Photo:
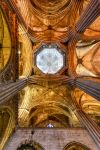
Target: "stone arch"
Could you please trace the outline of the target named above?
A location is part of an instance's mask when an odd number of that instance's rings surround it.
[[[5,12],[1,6],[0,8],[0,57],[1,55],[0,60],[1,58],[0,63],[0,73],[4,72],[4,71],[8,66],[8,64],[10,63],[12,56],[12,54],[13,50],[12,52],[13,37],[12,32],[10,28],[12,28],[9,26],[11,26],[7,18],[8,18]]]
[[[11,134],[14,130],[15,128],[15,120],[12,109],[10,107],[6,106],[4,106],[0,107],[0,109],[1,115],[0,113],[1,117],[3,115],[4,116],[1,120],[1,122],[3,118],[3,122],[7,124],[5,125],[6,124],[1,125],[4,126],[5,129],[3,133],[3,136],[0,142],[0,147],[2,150],[4,146]],[[8,123],[7,121],[8,119]]]
[[[69,143],[64,147],[64,149],[62,150],[92,150],[89,148],[85,145],[81,143],[74,141]]]

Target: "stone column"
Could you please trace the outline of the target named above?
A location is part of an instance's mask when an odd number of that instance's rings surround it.
[[[82,35],[82,34],[89,25],[95,21],[98,16],[99,18],[100,12],[100,0],[91,0],[87,6],[85,10],[84,10],[75,26],[75,28],[74,28],[69,31],[69,35],[65,38],[61,40],[62,43],[66,43],[66,42],[75,40],[77,41],[83,38],[84,39],[84,37]],[[80,8],[82,1],[80,1],[80,5],[78,5],[79,7]]]
[[[79,107],[80,106],[76,107],[75,111],[74,111],[81,124],[84,125],[84,126],[87,130],[97,145],[99,150],[100,148],[100,129],[93,120],[90,119],[88,115],[83,112]]]
[[[76,78],[74,82],[74,85],[82,90],[86,93],[90,95],[99,101],[100,101],[100,81],[96,81],[98,82],[92,80],[86,79],[82,78],[84,79],[80,78]]]
[[[83,32],[84,32],[84,31],[90,24],[94,22],[96,18],[100,15],[100,0],[91,0],[87,7],[86,8],[83,12],[81,16],[76,25],[76,30],[78,33]]]
[[[10,98],[16,94],[27,85],[27,78],[23,78],[25,79],[20,79],[15,82],[10,83],[6,84],[0,84],[0,104],[4,103],[5,102],[10,99]]]
[[[90,95],[96,99],[96,100],[100,101],[100,80],[95,81],[97,80],[95,80],[83,78],[76,77],[69,80],[69,82],[70,86],[79,88],[80,89],[86,93]]]

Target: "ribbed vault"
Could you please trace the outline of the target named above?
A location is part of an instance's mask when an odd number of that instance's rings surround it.
[[[100,86],[100,26],[99,7],[100,1],[96,0],[4,0],[0,0],[0,72],[2,72],[0,87],[0,133],[1,146],[3,147],[12,130],[15,126],[14,116],[16,121],[16,126],[21,127],[49,127],[50,124],[53,127],[71,128],[72,127],[85,127],[99,146],[99,127],[95,125],[100,124]],[[40,68],[38,67],[36,59],[41,48],[48,45],[50,46],[55,45],[59,47],[58,52],[62,55],[64,59],[62,67],[52,74],[46,73]],[[12,103],[16,106],[15,111],[13,116],[12,108],[11,111],[2,107],[1,105],[8,105],[7,109],[13,107]],[[46,60],[48,66],[53,63],[47,60],[52,56],[46,51],[45,55],[47,55]],[[6,77],[5,69],[8,67],[11,72],[11,76],[8,72]],[[10,34],[9,25],[11,26],[12,31]],[[42,67],[45,62],[42,60]],[[92,123],[91,117],[95,121]],[[80,148],[80,146],[76,144],[76,147]],[[8,136],[4,136],[6,132]],[[11,51],[11,46],[14,49]],[[43,60],[44,56],[40,57]],[[58,56],[53,58],[58,59]],[[15,100],[12,100],[13,95]],[[6,119],[7,124],[4,123]],[[7,78],[9,74],[10,78]],[[13,61],[10,62],[11,58]]]
[[[40,123],[44,122],[45,121],[50,122],[50,120],[53,120],[53,122],[58,122],[61,124],[62,127],[63,123],[65,127],[70,126],[79,126],[79,123],[77,119],[72,111],[72,99],[71,95],[69,91],[69,87],[63,86],[58,87],[54,87],[51,89],[46,88],[48,87],[36,86],[32,85],[29,87],[21,93],[21,101],[19,108],[19,119],[20,123],[22,126],[25,125],[25,120],[27,126],[28,124],[33,126],[40,125]],[[29,98],[26,98],[26,94],[27,96]],[[55,117],[55,121],[54,120]],[[50,119],[51,118],[53,119]],[[65,122],[67,123],[64,123]]]

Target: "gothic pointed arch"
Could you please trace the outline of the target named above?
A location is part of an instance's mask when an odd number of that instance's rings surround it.
[[[6,14],[5,13],[1,7],[0,8],[0,72],[2,72],[7,66],[10,60],[12,43],[11,35],[9,27],[9,23],[8,23]]]
[[[69,143],[64,147],[64,149],[62,150],[92,150],[89,148],[85,145],[81,143],[74,141]]]

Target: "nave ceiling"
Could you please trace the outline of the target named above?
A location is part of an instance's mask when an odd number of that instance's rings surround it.
[[[73,52],[69,49],[68,38],[70,43],[71,39],[70,35],[74,35],[76,25],[82,13],[86,8],[90,1],[91,0],[82,0],[77,2],[77,0],[21,0],[8,0],[7,4],[11,5],[10,10],[16,12],[18,30],[16,34],[18,39],[18,46],[19,68],[19,78],[27,77],[31,76],[33,84],[30,81],[30,84],[20,92],[20,97],[18,103],[18,118],[19,126],[25,127],[29,126],[36,127],[47,127],[51,123],[55,127],[64,127],[62,128],[71,127],[82,127],[82,126],[75,115],[73,109],[73,99],[76,99],[83,111],[89,115],[100,124],[99,118],[100,114],[100,103],[95,99],[90,96],[77,88],[73,89],[69,86],[65,84],[65,80],[70,77],[70,70],[69,66],[70,62],[74,64],[72,67],[75,71],[78,77],[85,77],[91,79],[95,79],[99,80],[100,74],[100,16],[83,32],[79,34],[79,38],[72,49],[74,50]],[[48,44],[52,44],[50,43],[56,44],[62,49],[63,49],[66,55],[66,63],[63,69],[53,75],[45,74],[36,66],[35,62],[34,55],[43,44]],[[5,62],[4,66],[0,67],[0,71],[3,72],[2,68],[8,64],[11,56],[13,53],[10,48],[11,47],[10,34],[9,28],[6,21],[3,16],[3,13],[0,9],[0,15],[2,15],[3,21],[2,25],[0,21],[0,26],[3,25],[6,36],[3,37],[3,41],[5,45],[8,45],[10,51],[3,52]],[[0,113],[1,120],[3,120],[2,113]],[[12,124],[15,124],[14,120]],[[3,32],[1,29],[0,27],[0,31]]]

